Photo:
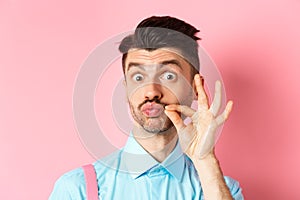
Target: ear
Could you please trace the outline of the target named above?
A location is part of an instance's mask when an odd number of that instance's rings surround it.
[[[128,98],[127,87],[126,89],[127,85],[126,79],[124,76],[124,79],[122,81],[123,87],[124,85],[124,89],[126,92],[126,102],[128,103],[129,102]]]
[[[194,79],[192,84],[193,90],[193,99],[196,100],[198,99],[198,93],[195,85],[195,81]],[[204,88],[204,80],[203,76],[200,75],[202,85]]]
[[[198,96],[197,90],[196,89],[195,82],[194,79],[192,84],[193,92],[193,100],[197,100]]]

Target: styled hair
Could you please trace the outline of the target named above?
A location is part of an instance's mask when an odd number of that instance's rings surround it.
[[[198,54],[198,45],[197,40],[201,39],[194,35],[199,32],[196,28],[189,24],[183,21],[173,17],[167,16],[152,16],[141,21],[136,28],[133,34],[129,35],[122,40],[119,46],[119,50],[122,54],[122,61],[123,71],[125,74],[125,63],[127,56],[128,51],[133,48],[142,49],[146,50],[151,51],[161,48],[174,48],[180,51],[185,60],[191,65],[191,74],[193,75],[199,72],[200,64]]]

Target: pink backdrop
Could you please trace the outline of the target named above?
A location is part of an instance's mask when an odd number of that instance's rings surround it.
[[[113,35],[132,29],[142,19],[151,15],[174,15],[189,22],[201,30],[202,44],[216,63],[223,76],[227,92],[227,96],[235,102],[233,113],[223,130],[222,138],[217,145],[217,153],[222,164],[224,173],[238,179],[243,188],[246,199],[262,200],[300,199],[299,181],[300,177],[299,140],[300,64],[299,54],[300,50],[300,2],[295,0],[257,0],[242,2],[237,0],[221,1],[174,1],[142,0],[112,1],[105,3],[98,1],[79,2],[75,1],[1,0],[0,5],[0,173],[0,199],[47,199],[55,181],[62,173],[94,160],[83,147],[77,135],[73,121],[72,106],[72,93],[75,79],[80,66],[91,50],[100,43]]]

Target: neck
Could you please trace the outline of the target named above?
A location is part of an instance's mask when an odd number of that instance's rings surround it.
[[[175,147],[178,138],[176,129],[173,127],[166,131],[158,134],[156,133],[150,133],[144,130],[143,128],[139,127],[134,127],[133,131],[133,135],[137,142],[155,159],[159,162],[163,162],[167,157],[173,150]]]

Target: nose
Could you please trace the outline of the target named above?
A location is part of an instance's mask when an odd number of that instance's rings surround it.
[[[157,99],[161,99],[163,95],[162,96],[161,85],[157,84],[150,84],[147,86],[145,86],[144,91],[144,98],[147,100]]]

